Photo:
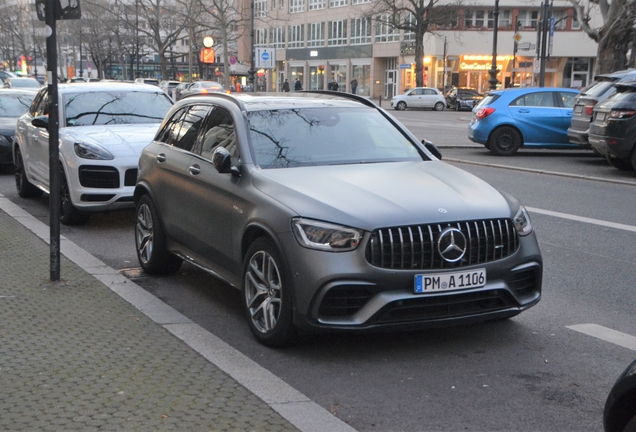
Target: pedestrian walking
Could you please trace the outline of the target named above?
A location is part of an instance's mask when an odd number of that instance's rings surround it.
[[[299,91],[302,90],[302,85],[299,79],[300,78],[296,78],[295,84],[294,85],[294,89],[295,91]]]
[[[352,94],[356,94],[356,90],[358,85],[358,82],[356,78],[353,78],[350,83],[351,87],[351,92]]]
[[[339,85],[337,81],[335,79],[332,83],[332,87],[331,90],[336,91],[338,91],[339,87]]]
[[[285,80],[282,87],[283,92],[289,92],[290,90],[290,86],[288,80],[289,79],[285,79]]]

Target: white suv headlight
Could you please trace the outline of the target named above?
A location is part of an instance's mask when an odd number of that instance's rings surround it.
[[[533,230],[533,228],[528,214],[524,206],[520,206],[518,211],[513,220],[514,225],[519,235],[524,236],[530,234]]]
[[[300,218],[292,219],[293,232],[296,238],[301,245],[308,248],[334,252],[350,251],[356,249],[360,242],[363,231],[351,228],[333,224]]]
[[[108,151],[102,147],[97,145],[84,142],[74,142],[74,150],[77,156],[81,158],[87,159],[98,160],[113,160],[114,156]]]

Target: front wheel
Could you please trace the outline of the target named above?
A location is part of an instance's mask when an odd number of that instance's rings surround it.
[[[434,106],[433,110],[434,109],[436,111],[443,111],[445,107],[445,103],[441,102],[437,102]]]
[[[405,102],[401,101],[396,104],[396,109],[399,110],[403,111],[406,110],[407,106]]]
[[[138,202],[136,210],[135,239],[137,256],[140,264],[144,271],[150,274],[172,274],[178,271],[182,264],[182,260],[168,251],[165,233],[161,223],[153,201],[148,195],[143,195]]]
[[[634,170],[634,166],[632,165],[632,161],[627,159],[622,159],[614,157],[606,156],[606,158],[610,165],[622,171],[630,171]],[[633,156],[632,159],[633,161]]]
[[[249,248],[243,266],[242,276],[243,280],[244,306],[250,328],[257,340],[264,345],[272,347],[279,347],[287,345],[295,340],[297,333],[293,323],[292,290],[291,281],[286,270],[282,267],[283,263],[279,252],[272,242],[266,238],[258,238]]]
[[[74,225],[80,225],[85,223],[90,219],[90,214],[80,211],[72,204],[69,187],[63,169],[60,167],[60,222],[65,225],[69,226]]]
[[[489,150],[494,154],[500,156],[510,156],[517,152],[521,145],[521,137],[517,131],[510,127],[502,127],[495,130],[492,134],[489,140]]]
[[[460,111],[461,109],[460,103],[458,101],[455,106],[455,111]]]

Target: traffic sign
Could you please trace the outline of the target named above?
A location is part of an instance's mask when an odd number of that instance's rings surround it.
[[[517,32],[515,34],[514,32],[513,39],[516,41],[514,42],[519,42],[522,38],[521,34]]]
[[[256,55],[255,62],[257,68],[269,69],[273,69],[275,64],[275,51],[269,48],[256,48]]]
[[[207,64],[211,64],[215,63],[215,50],[212,48],[203,48],[200,52],[200,56],[201,62]]]

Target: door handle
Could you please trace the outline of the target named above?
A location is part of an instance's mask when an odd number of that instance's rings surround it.
[[[199,174],[201,170],[199,165],[195,164],[189,167],[189,169],[190,173],[193,175],[197,175]]]
[[[526,109],[521,109],[517,111],[520,113],[529,113],[530,111]]]
[[[166,157],[165,154],[161,153],[156,156],[156,160],[159,162],[164,162],[166,161]]]

